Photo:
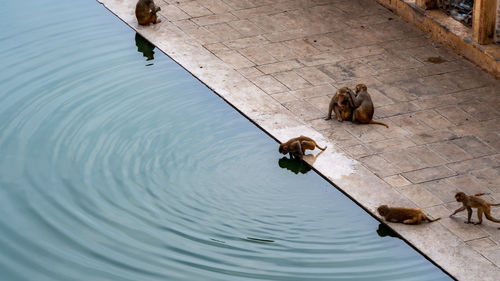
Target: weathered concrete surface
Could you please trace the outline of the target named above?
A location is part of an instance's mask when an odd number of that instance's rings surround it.
[[[500,45],[494,44],[480,45],[473,40],[473,29],[465,26],[461,23],[448,16],[442,11],[438,9],[430,10],[423,10],[417,7],[414,0],[375,0],[391,10],[409,22],[417,26],[435,39],[450,47],[456,52],[465,57],[498,78],[500,78]]]
[[[496,202],[500,201],[500,99],[500,82],[485,72],[429,38],[413,26],[371,0],[155,0],[161,7],[162,24],[146,27],[138,26],[134,16],[135,0],[99,0],[109,9],[269,133],[281,141],[302,134],[315,138],[322,145],[328,145],[328,149],[315,160],[314,167],[373,214],[377,205],[419,206],[432,216],[442,216],[442,221],[416,226],[389,224],[401,235],[456,278],[462,280],[498,280],[500,273],[500,231],[497,224],[487,221],[481,226],[463,224],[465,213],[451,219],[447,216],[458,206],[453,197],[455,192],[460,190],[470,193],[482,191],[491,193],[486,199]],[[353,86],[359,82],[366,83],[376,105],[375,118],[389,124],[390,129],[377,125],[362,125],[323,119],[335,90],[342,86]],[[426,58],[440,56],[447,61],[440,64],[427,63]],[[495,208],[492,215],[500,218],[500,208]]]

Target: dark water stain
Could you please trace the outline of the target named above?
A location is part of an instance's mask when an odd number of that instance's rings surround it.
[[[439,64],[445,62],[446,62],[446,60],[439,56],[437,57],[429,57],[425,60],[428,62],[435,63],[435,64]]]

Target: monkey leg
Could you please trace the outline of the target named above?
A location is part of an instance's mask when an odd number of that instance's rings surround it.
[[[158,18],[156,14],[153,14],[151,18],[151,22],[155,24],[162,22],[160,21],[162,20]]]
[[[452,213],[449,217],[451,217],[457,213],[465,210],[466,208],[467,207],[463,206],[459,208]]]
[[[331,118],[332,112],[334,105],[334,103],[333,98],[331,102],[330,101],[327,117],[326,116],[325,120],[330,120]]]
[[[342,114],[338,105],[334,105],[333,109],[336,115],[337,119],[339,122],[343,122],[342,115]]]
[[[420,216],[416,216],[411,219],[407,219],[402,222],[405,224],[418,224],[422,221],[421,220]]]
[[[367,124],[370,123],[371,119],[370,117],[369,119],[363,111],[361,106],[357,108],[356,109],[353,113],[353,122],[356,121],[363,124]]]
[[[494,222],[500,223],[500,220],[493,217],[491,215],[489,211],[490,210],[484,212],[487,219]]]
[[[354,122],[358,120],[357,117],[359,116],[357,116],[359,113],[359,108],[357,108],[353,111],[352,116],[352,117],[351,121]]]
[[[477,211],[478,222],[477,222],[473,224],[478,225],[482,223],[482,218],[483,210],[480,208],[478,208]]]
[[[472,223],[471,221],[472,209],[470,207],[466,207],[467,209],[468,214],[468,218],[466,222],[464,222],[468,224]]]

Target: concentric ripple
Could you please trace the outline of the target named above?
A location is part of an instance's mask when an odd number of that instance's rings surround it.
[[[277,144],[188,73],[155,48],[153,60],[147,60],[153,54],[147,43],[95,1],[32,0],[26,1],[5,0],[0,2],[0,58],[2,70],[0,76],[0,204],[0,280],[450,280],[448,276],[399,239],[376,235],[379,223],[313,172],[296,175],[278,166]]]

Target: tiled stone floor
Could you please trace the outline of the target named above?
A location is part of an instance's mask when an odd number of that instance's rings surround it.
[[[458,191],[469,193],[488,192],[484,198],[492,202],[500,202],[500,81],[427,36],[421,31],[371,0],[154,0],[161,8],[162,24],[146,27],[137,26],[133,12],[136,0],[99,0],[108,8],[264,129],[282,141],[299,134],[310,135],[329,145],[329,149],[314,164],[315,168],[373,213],[380,203],[404,206],[418,206],[434,217],[441,216],[443,220],[418,226],[390,225],[405,238],[459,280],[500,280],[500,225],[486,220],[481,226],[463,224],[465,212],[451,219],[447,216],[459,206],[453,196]],[[375,119],[389,124],[389,128],[377,125],[362,125],[325,119],[329,101],[338,87],[352,86],[359,82],[366,83],[375,104]],[[427,57],[442,57],[446,61],[438,64],[428,62]],[[493,216],[500,218],[500,208],[493,207]]]

